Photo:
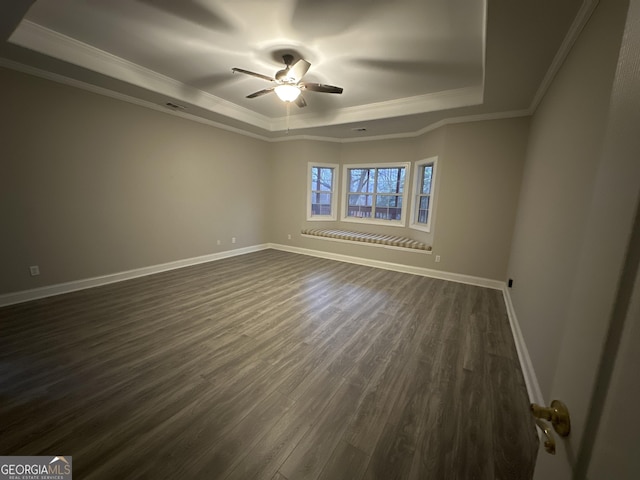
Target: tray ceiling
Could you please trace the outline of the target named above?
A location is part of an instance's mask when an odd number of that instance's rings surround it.
[[[40,0],[33,3],[0,50],[4,65],[52,75],[144,103],[164,107],[168,103],[180,105],[179,113],[268,138],[306,135],[345,139],[362,136],[411,134],[449,118],[474,115],[501,115],[528,110],[583,3],[578,0],[551,1],[467,0],[274,0],[267,2],[263,0]],[[231,72],[234,66],[271,76],[283,67],[281,56],[286,52],[312,63],[303,80],[344,87],[343,95],[304,91],[307,108],[284,104],[274,93],[247,100],[247,94],[272,86],[265,80]]]

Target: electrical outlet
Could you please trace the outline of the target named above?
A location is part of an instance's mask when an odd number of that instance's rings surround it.
[[[236,237],[232,237],[231,239],[231,243],[234,244],[236,243]]]
[[[440,255],[436,255],[435,258],[435,262],[438,263],[439,263],[441,259]]]
[[[287,235],[288,240],[291,240],[292,239],[292,235],[290,234]]]
[[[30,275],[32,276],[36,276],[40,275],[40,273],[39,266],[35,265],[36,266],[31,266],[29,267]]]
[[[221,245],[221,240],[218,239],[216,243],[217,243],[218,246]]]

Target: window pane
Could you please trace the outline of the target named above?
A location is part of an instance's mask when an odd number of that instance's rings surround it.
[[[331,204],[331,200],[332,194],[328,193],[324,193],[314,192],[311,196],[312,202],[311,200],[312,205],[317,204],[326,204],[330,205]]]
[[[365,218],[371,218],[371,207],[363,206],[348,206],[348,217]]]
[[[390,207],[401,207],[402,201],[402,195],[376,195],[376,207],[381,207],[379,206],[385,207],[389,206]]]
[[[311,210],[313,215],[331,215],[331,205],[329,204],[312,204]]]
[[[332,194],[328,193],[321,193],[323,194],[319,194],[319,202],[317,203],[326,204],[330,204],[331,202],[331,200]]]
[[[320,190],[328,191],[332,191],[333,181],[333,168],[320,168],[320,183],[321,187]]]
[[[317,167],[312,167],[311,189],[315,191],[332,191],[333,181],[333,168]]]
[[[334,201],[335,179],[335,167],[327,166],[311,166],[310,171],[311,175],[308,193],[311,201],[310,216],[324,216],[335,217],[335,212],[332,203]]]
[[[377,169],[377,193],[402,193],[404,184],[405,168],[403,167],[397,167],[395,168],[383,168]]]
[[[348,199],[348,203],[351,207],[351,205],[372,206],[373,195],[357,194],[350,194]]]
[[[375,214],[375,219],[390,220],[401,220],[402,209],[399,207],[376,207]]]
[[[348,195],[348,203],[347,216],[351,217],[362,218],[371,218],[372,203],[373,195]]]
[[[430,198],[429,196],[420,196],[419,199],[418,215],[417,218],[418,218],[417,222],[425,224],[428,223],[428,217]]]
[[[373,192],[374,184],[374,175],[375,169],[348,169],[349,180],[349,192]]]
[[[392,220],[400,220],[402,212],[402,196],[398,195],[378,195],[376,198],[376,203],[375,216],[377,219]]]
[[[313,192],[311,195],[311,215],[331,215],[331,194],[327,193],[323,193]]]
[[[375,218],[376,220],[389,221],[395,224],[403,220],[403,204],[404,188],[406,180],[407,168],[406,164],[392,163],[379,167],[362,165],[345,167],[346,181],[346,217],[366,219]],[[423,175],[421,170],[418,175]]]
[[[421,193],[427,194],[431,193],[431,184],[433,168],[433,165],[425,165],[422,169],[422,176]]]

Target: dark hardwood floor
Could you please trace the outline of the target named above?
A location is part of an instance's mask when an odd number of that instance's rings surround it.
[[[140,478],[269,480],[338,479],[531,479],[538,442],[501,292],[493,290],[267,249],[260,252],[0,309],[0,455],[73,455],[74,479],[127,479]]]

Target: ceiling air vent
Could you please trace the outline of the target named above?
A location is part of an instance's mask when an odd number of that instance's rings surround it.
[[[172,102],[169,102],[165,103],[165,106],[173,110],[182,110],[186,109],[186,107],[182,105],[177,104]]]

